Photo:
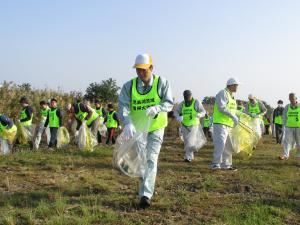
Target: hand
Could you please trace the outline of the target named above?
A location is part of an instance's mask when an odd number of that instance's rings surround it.
[[[239,120],[237,116],[235,114],[232,119],[233,119],[234,125],[235,128],[238,124]]]
[[[151,118],[154,118],[160,111],[158,107],[156,106],[151,106],[153,107],[149,107],[146,111],[146,115]]]
[[[133,137],[135,132],[136,132],[135,127],[134,128],[133,124],[129,123],[130,124],[125,125],[124,130],[124,134],[126,139],[129,139]]]
[[[177,119],[177,121],[181,123],[183,120],[183,116],[179,116],[175,119]]]
[[[75,135],[75,139],[77,139],[79,135],[79,131],[78,130],[76,131],[74,137]]]
[[[201,118],[205,116],[205,114],[203,113],[197,113],[196,117],[200,119]]]
[[[121,130],[122,128],[121,124],[120,126],[119,124],[118,129]]]

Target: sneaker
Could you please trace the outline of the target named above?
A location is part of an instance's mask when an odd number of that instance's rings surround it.
[[[184,162],[192,163],[190,162],[193,160],[189,159],[184,159]]]
[[[235,167],[232,166],[227,168],[222,168],[222,170],[235,171],[239,170]]]
[[[143,209],[145,209],[149,207],[150,207],[151,203],[150,199],[148,197],[144,196],[140,199],[139,207]]]
[[[220,170],[221,169],[220,166],[216,165],[214,165],[210,168],[213,170]]]
[[[279,160],[287,160],[288,158],[284,156],[279,156],[279,158],[278,156]]]

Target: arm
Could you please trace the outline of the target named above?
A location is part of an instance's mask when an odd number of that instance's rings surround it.
[[[126,125],[131,123],[130,116],[130,111],[131,93],[131,81],[128,81],[128,82],[124,84],[121,90],[118,101],[118,107],[119,119]]]
[[[106,116],[106,112],[104,108],[102,108],[102,117],[105,118]]]
[[[160,78],[158,86],[158,93],[161,99],[161,102],[158,108],[159,108],[158,112],[168,112],[172,111],[172,109],[174,105],[173,97],[171,89],[169,82],[165,79],[161,77]]]
[[[284,127],[286,124],[287,116],[288,106],[290,105],[286,105],[283,112],[283,116],[282,114],[283,118],[281,119],[283,119],[283,123]]]
[[[262,116],[266,114],[267,113],[267,109],[264,104],[263,102],[259,102],[260,106],[261,113],[259,114]]]
[[[235,114],[234,116],[227,108],[227,106],[228,100],[226,94],[224,90],[220,91],[216,96],[216,99],[215,100],[218,108],[221,113],[223,113],[228,116],[232,118],[235,118]]]
[[[44,125],[45,129],[48,125],[49,123],[49,115],[50,109],[47,114],[47,117]]]
[[[184,103],[184,101],[182,102],[178,105],[176,107],[174,111],[174,115],[177,120],[179,120],[179,117],[182,116],[182,107]]]
[[[119,117],[117,113],[114,113],[113,118],[113,119],[117,121],[119,127],[120,123],[118,117]]]
[[[57,109],[56,114],[59,119],[59,126],[62,127],[63,125],[63,119],[62,114],[60,109]]]
[[[206,111],[203,106],[202,103],[197,100],[196,100],[195,104],[195,108],[198,113],[200,114],[199,117],[204,117],[206,113]]]

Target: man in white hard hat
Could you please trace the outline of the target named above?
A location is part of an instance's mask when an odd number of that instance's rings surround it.
[[[148,130],[147,144],[146,148],[147,166],[145,177],[141,179],[141,183],[139,192],[140,200],[140,208],[146,208],[150,206],[150,201],[154,193],[155,182],[156,178],[158,157],[163,140],[164,130],[167,125],[167,112],[171,111],[173,107],[173,99],[171,89],[168,81],[165,79],[152,73],[153,69],[152,57],[148,54],[141,54],[136,57],[134,67],[136,70],[137,76],[123,85],[119,98],[119,115],[125,126],[124,129],[124,133],[127,138],[132,138],[136,131],[135,127],[136,127],[135,115],[144,111],[149,118],[151,118],[151,124]]]
[[[281,160],[287,160],[289,157],[290,151],[296,144],[297,154],[296,156],[299,161],[300,159],[300,105],[297,101],[297,98],[295,93],[290,93],[289,96],[290,104],[287,104],[284,109],[283,113],[283,117],[284,133],[282,143],[283,141],[283,146],[284,150],[282,155],[278,157]]]
[[[206,111],[203,106],[198,100],[193,98],[192,93],[190,90],[185,90],[183,93],[184,101],[181,102],[177,107],[174,113],[175,116],[178,122],[182,123],[182,130],[184,142],[184,152],[185,150],[184,161],[187,162],[191,162],[194,158],[194,153],[195,149],[192,148],[190,144],[192,140],[191,141],[189,135],[190,137],[191,132],[195,132],[198,128],[200,123],[200,118],[204,117],[206,113]]]
[[[227,82],[227,87],[219,92],[216,96],[215,100],[213,116],[213,135],[214,151],[213,156],[212,169],[218,169],[231,170],[236,171],[237,169],[232,166],[232,151],[233,151],[229,136],[229,131],[238,124],[239,120],[237,116],[237,104],[235,99],[233,95],[237,90],[239,83],[235,78],[230,78]]]

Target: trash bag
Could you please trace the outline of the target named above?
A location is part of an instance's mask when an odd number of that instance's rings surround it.
[[[141,112],[141,114],[135,118],[136,122],[134,126],[135,126],[136,132],[132,138],[128,139],[123,132],[117,137],[113,158],[113,163],[115,167],[119,169],[123,173],[128,176],[133,177],[144,177],[147,170],[147,148],[146,150],[147,145],[148,131],[151,123],[151,119],[145,115],[145,112]]]
[[[181,141],[184,142],[183,134],[182,130],[182,126],[181,125],[178,129],[178,134]]]
[[[0,154],[2,155],[6,155],[10,153],[10,147],[7,139],[5,139],[1,137],[0,138]]]
[[[232,129],[231,130],[229,134],[230,139],[233,149],[235,153],[238,153],[244,156],[250,157],[252,154],[254,146],[258,143],[261,133],[258,133],[262,130],[258,130],[252,129],[257,127],[257,120],[250,117],[245,114],[242,117],[241,115],[238,125]]]
[[[35,127],[35,125],[33,124],[29,126],[24,126],[19,122],[16,123],[17,129],[17,138],[19,142],[20,145],[27,145],[31,143],[33,138]]]
[[[57,133],[57,148],[62,148],[67,146],[70,142],[70,138],[69,133],[66,127],[59,127]]]
[[[186,138],[186,147],[192,149],[193,151],[197,151],[204,146],[207,142],[207,140],[205,136],[201,125],[199,125],[197,126],[189,128],[191,129]]]
[[[77,139],[77,144],[79,148],[80,149],[86,151],[93,151],[93,148],[98,144],[97,139],[92,133],[90,129],[87,127],[86,123],[82,123],[82,124],[79,130]]]
[[[6,130],[8,129],[3,130],[1,134],[0,135],[1,136],[3,137],[1,138],[8,140],[9,144],[13,144],[14,141],[17,133],[17,128],[14,124],[14,127],[12,129]]]
[[[98,130],[100,134],[102,137],[106,137],[107,132],[107,128],[104,124],[100,124],[99,129]]]

